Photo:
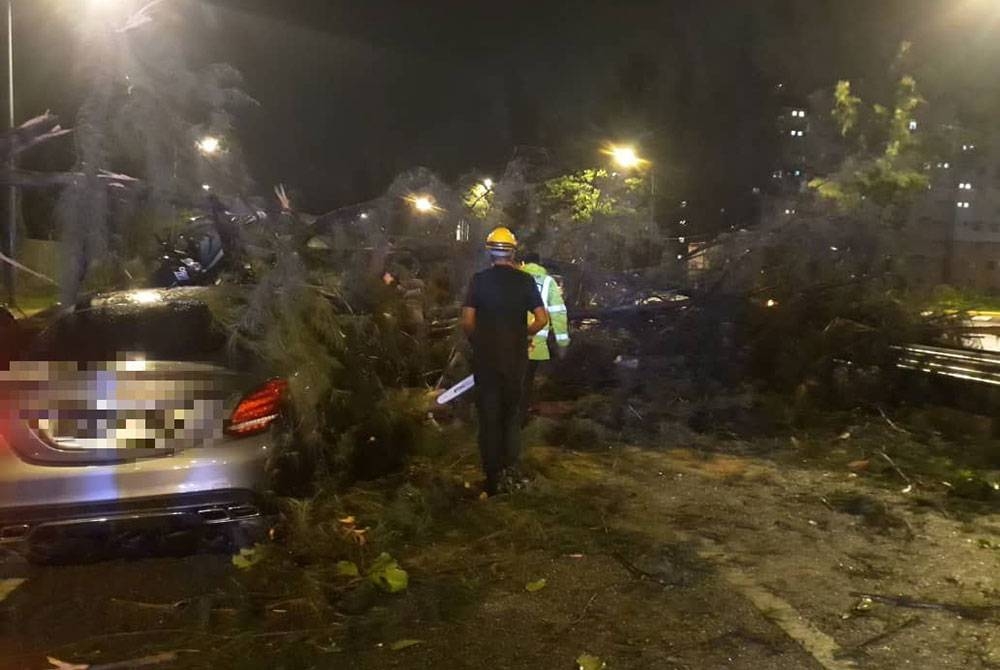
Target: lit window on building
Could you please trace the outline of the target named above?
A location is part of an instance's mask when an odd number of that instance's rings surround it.
[[[917,130],[918,124],[918,122],[914,120],[910,120],[908,124],[909,131],[913,131]]]
[[[974,151],[975,149],[975,145],[973,144],[963,144],[962,146],[962,150],[965,151]]]
[[[795,209],[787,208],[783,211],[785,215],[794,215],[795,213]]]
[[[961,209],[966,209],[970,208],[971,204],[967,201],[958,201],[957,203],[957,207]]]
[[[966,191],[972,190],[972,184],[968,182],[962,182],[960,183],[959,184],[959,189],[962,190],[968,190]]]

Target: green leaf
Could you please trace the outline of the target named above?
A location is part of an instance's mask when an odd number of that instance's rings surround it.
[[[601,670],[606,667],[606,664],[598,657],[585,653],[579,656],[576,661],[578,670]]]
[[[424,643],[422,640],[414,639],[403,639],[392,643],[388,648],[393,651],[398,651]]]
[[[239,569],[248,569],[262,560],[263,556],[260,550],[260,545],[255,545],[254,547],[241,549],[239,554],[232,556],[232,564]]]
[[[544,578],[540,578],[540,579],[526,583],[525,590],[532,593],[537,592],[545,588],[547,584],[547,580]]]
[[[358,577],[360,573],[356,564],[351,561],[341,560],[336,565],[336,572],[338,576],[351,577]]]
[[[377,586],[388,593],[394,593],[404,590],[408,587],[408,575],[389,554],[383,552],[372,564],[368,571],[368,578]]]

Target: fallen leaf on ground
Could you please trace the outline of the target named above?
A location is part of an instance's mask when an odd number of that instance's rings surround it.
[[[606,664],[598,657],[586,653],[579,656],[576,661],[578,670],[601,670],[606,667]]]
[[[353,577],[358,577],[360,573],[356,564],[351,561],[341,560],[336,565],[336,571],[338,576]]]
[[[232,557],[232,564],[239,569],[247,569],[259,562],[262,558],[262,553],[258,550],[258,546],[241,549],[240,552]]]
[[[525,585],[525,590],[529,592],[537,592],[545,588],[547,584],[547,580],[544,578],[542,578],[537,580],[529,582]]]
[[[388,554],[383,552],[371,565],[368,572],[368,578],[378,587],[390,593],[394,593],[404,590],[408,587],[408,573],[400,567],[397,561]]]
[[[403,639],[393,643],[388,647],[393,651],[398,651],[424,643],[422,640],[412,639]]]
[[[851,471],[854,472],[864,471],[868,469],[870,465],[870,460],[866,459],[856,460],[848,463],[846,467]]]

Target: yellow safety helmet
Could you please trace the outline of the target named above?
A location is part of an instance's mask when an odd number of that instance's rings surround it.
[[[513,254],[517,247],[517,240],[513,233],[506,227],[496,227],[488,236],[486,240],[486,247],[492,253],[499,255],[509,255]]]

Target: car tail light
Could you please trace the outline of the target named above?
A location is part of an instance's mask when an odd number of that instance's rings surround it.
[[[272,379],[242,398],[234,410],[225,428],[225,434],[232,436],[239,437],[251,435],[265,431],[279,418],[283,401],[287,391],[288,385],[286,381],[279,379]]]

